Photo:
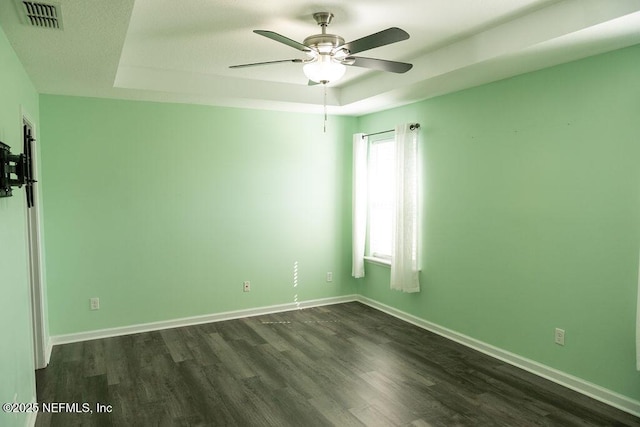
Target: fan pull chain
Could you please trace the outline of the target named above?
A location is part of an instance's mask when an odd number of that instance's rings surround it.
[[[324,88],[324,97],[323,101],[324,111],[324,121],[323,132],[326,133],[327,121],[327,89],[326,84],[323,84]]]

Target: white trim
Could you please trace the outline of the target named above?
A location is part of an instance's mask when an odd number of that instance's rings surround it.
[[[79,342],[91,340],[160,330],[228,320],[289,311],[306,308],[350,302],[358,301],[358,295],[348,295],[344,296],[333,297],[297,302],[240,310],[161,321],[113,328],[68,334],[51,336],[50,344],[55,345]]]
[[[25,423],[25,426],[34,427],[35,427],[37,418],[38,412],[29,412],[27,416]],[[37,403],[37,400],[33,400],[32,403]]]
[[[45,351],[45,362],[47,366],[50,362],[51,354],[52,354],[53,344],[51,337],[47,337],[47,339]]]
[[[545,365],[499,348],[431,322],[425,320],[363,296],[359,295],[358,301],[371,307],[451,340],[534,374],[597,400],[633,415],[640,417],[640,401],[634,400],[615,392]]]
[[[640,262],[637,268],[639,268],[638,277],[638,285],[636,311],[636,370],[640,370]]]
[[[373,256],[365,256],[364,259],[369,262],[383,266],[390,267],[391,265],[391,260]]]
[[[40,192],[39,185],[35,184],[32,188],[35,205],[30,211],[25,205],[26,238],[27,248],[29,287],[31,315],[31,322],[35,368],[40,369],[46,367],[48,363],[46,355],[46,344],[48,339],[46,330],[43,263],[42,221]],[[32,132],[33,140],[37,141],[37,123],[22,104],[20,107],[20,125],[21,145],[24,145],[24,127],[27,123]],[[39,168],[39,146],[33,143],[31,156],[33,177],[37,183],[40,179]]]

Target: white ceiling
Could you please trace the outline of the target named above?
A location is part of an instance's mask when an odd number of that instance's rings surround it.
[[[342,80],[326,88],[330,113],[356,115],[380,110],[623,47],[640,43],[640,0],[355,0],[347,1],[271,0],[42,0],[61,5],[63,30],[35,28],[23,23],[18,0],[1,0],[0,5],[0,24],[39,92],[44,93],[246,107],[308,112],[321,112],[324,98],[322,85],[308,87],[300,64],[287,63],[231,70],[229,65],[305,57],[301,52],[253,33],[254,29],[271,30],[298,41],[321,31],[311,16],[313,12],[330,11],[336,16],[327,31],[350,41],[393,26],[400,27],[410,34],[411,39],[365,52],[359,55],[413,63],[413,69],[403,75],[350,67]]]

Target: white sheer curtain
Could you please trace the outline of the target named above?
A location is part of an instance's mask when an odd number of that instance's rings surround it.
[[[353,167],[352,224],[353,229],[352,232],[352,276],[356,278],[365,277],[364,262],[367,222],[367,183],[368,185],[367,166],[368,138],[362,133],[353,134]]]
[[[393,228],[393,240],[391,270],[391,289],[407,292],[419,292],[418,230],[418,129],[412,130],[411,124],[396,125],[396,198]]]

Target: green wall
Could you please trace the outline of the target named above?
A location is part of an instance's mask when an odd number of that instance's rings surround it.
[[[367,264],[367,277],[360,282],[360,294],[458,332],[576,376],[640,401],[640,373],[635,370],[635,326],[640,226],[640,77],[640,45],[359,118],[359,131],[369,132],[392,127],[397,123],[416,121],[421,123],[421,145],[424,170],[423,244],[421,281],[422,293],[406,294],[389,291],[389,268]],[[555,327],[566,329],[566,344],[563,348],[553,342]]]
[[[47,266],[51,335],[65,334],[351,294],[357,290],[350,276],[350,141],[356,120],[352,118],[331,118],[325,135],[321,116],[317,115],[186,105],[42,95],[40,101],[42,119],[44,202],[46,208]],[[91,312],[88,299],[99,296],[101,309]],[[242,282],[250,279],[252,292],[242,293]],[[324,279],[327,271],[334,272],[334,281],[328,284]]]
[[[15,189],[12,197],[0,199],[0,335],[2,342],[0,349],[0,403],[17,401],[25,404],[36,400],[29,291],[27,247],[26,249],[26,213],[24,189]],[[38,95],[11,47],[4,33],[0,27],[0,140],[11,146],[13,154],[22,152],[22,112],[29,115],[37,124],[38,112]],[[0,426],[24,426],[26,421],[26,414],[7,414],[0,410]]]

